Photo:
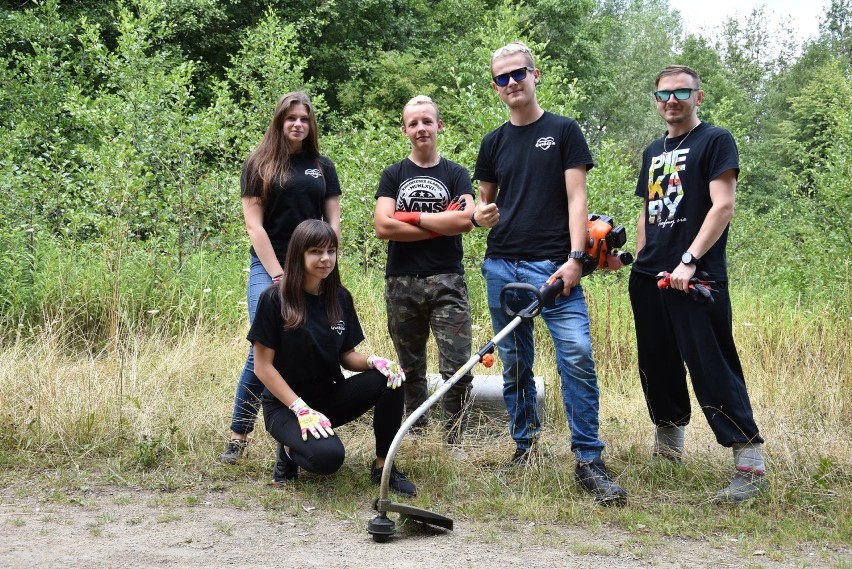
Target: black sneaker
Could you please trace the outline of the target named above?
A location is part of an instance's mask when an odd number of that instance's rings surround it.
[[[616,505],[620,506],[626,503],[627,495],[626,491],[615,481],[612,478],[603,462],[599,457],[592,461],[585,463],[577,463],[575,474],[578,481],[582,487],[594,496],[596,502],[606,505]]]
[[[290,458],[282,444],[278,442],[278,447],[276,463],[273,472],[273,485],[278,486],[290,481],[294,481],[298,479],[298,464]]]
[[[395,464],[393,464],[391,470],[389,484],[389,489],[406,496],[411,497],[416,496],[416,487],[406,476],[406,475],[397,469]],[[371,468],[371,479],[374,485],[379,485],[381,482],[383,468],[376,467],[374,462]]]
[[[746,471],[737,470],[734,475],[729,485],[715,494],[713,502],[718,504],[729,503],[738,503],[752,499],[768,489],[768,482],[765,477],[765,474]]]
[[[248,445],[248,441],[234,438],[227,443],[225,448],[221,455],[217,458],[220,462],[228,464],[236,464],[243,454]]]
[[[516,448],[516,449],[511,459],[511,464],[521,466],[526,466],[529,462],[531,449],[527,448]]]
[[[537,444],[534,440],[532,444],[526,448],[517,447],[510,461],[512,465],[521,466],[527,466],[533,458],[537,450]]]

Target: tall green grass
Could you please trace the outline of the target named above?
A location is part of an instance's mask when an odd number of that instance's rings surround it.
[[[852,374],[849,351],[852,323],[849,313],[835,309],[847,300],[829,299],[817,307],[789,301],[748,283],[733,283],[734,328],[757,420],[766,441],[771,491],[751,504],[729,509],[712,506],[708,497],[730,477],[731,451],[719,447],[693,400],[694,420],[689,427],[685,463],[680,467],[652,463],[649,456],[653,433],[635,370],[635,338],[624,273],[596,273],[585,281],[601,395],[601,434],[607,445],[605,459],[631,496],[627,508],[589,513],[590,501],[573,483],[573,465],[551,343],[543,323],[536,321],[537,348],[536,373],[546,379],[546,416],[541,455],[528,470],[506,466],[514,447],[501,420],[478,413],[465,441],[470,460],[457,463],[448,455],[437,427],[418,440],[405,440],[397,459],[422,489],[414,503],[461,518],[499,523],[502,518],[592,526],[611,523],[660,536],[746,536],[749,546],[797,547],[802,541],[844,545],[852,541]],[[105,274],[94,253],[91,262],[58,266],[57,277],[45,283],[52,301],[31,327],[25,319],[3,329],[0,364],[0,485],[27,476],[69,491],[91,479],[177,491],[203,484],[206,488],[227,489],[240,499],[264,508],[280,508],[302,496],[347,513],[364,507],[375,493],[365,475],[374,444],[367,419],[338,429],[349,450],[346,465],[329,483],[307,474],[286,498],[264,487],[272,467],[273,443],[259,422],[246,460],[235,468],[220,466],[214,461],[227,437],[234,388],[247,351],[242,254],[189,263],[184,274],[158,281],[149,277],[142,258],[124,258],[119,281]],[[342,258],[343,278],[353,294],[366,335],[363,351],[394,354],[386,326],[382,272]],[[476,350],[493,337],[480,274],[474,266],[468,272]],[[437,353],[430,342],[429,370],[437,369]],[[492,369],[477,367],[474,373],[499,375],[499,363]],[[139,270],[138,282],[127,282]]]

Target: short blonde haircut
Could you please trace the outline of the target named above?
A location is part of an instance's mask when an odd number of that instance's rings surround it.
[[[492,69],[495,60],[505,57],[513,55],[517,53],[523,53],[525,57],[528,66],[535,69],[535,64],[530,48],[523,43],[515,41],[517,42],[511,42],[496,50],[493,54],[491,60]]]
[[[402,111],[402,115],[401,119],[404,126],[404,113],[406,109],[419,105],[426,104],[432,105],[436,113],[437,120],[441,120],[440,117],[440,111],[437,105],[429,96],[423,95],[417,95],[409,100],[404,106]]]

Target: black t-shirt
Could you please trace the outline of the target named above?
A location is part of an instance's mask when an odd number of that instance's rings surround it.
[[[299,153],[291,156],[290,175],[284,188],[278,183],[271,184],[268,198],[264,206],[263,226],[266,230],[278,260],[283,266],[290,238],[297,225],[307,219],[323,219],[325,199],[341,195],[341,189],[335,166],[329,158],[321,156],[316,160]],[[241,197],[260,197],[260,187],[247,187],[245,181],[246,172],[244,168],[241,177]],[[253,247],[249,250],[252,255],[256,254]]]
[[[645,150],[635,194],[645,200],[645,245],[638,255],[632,270],[652,276],[662,271],[670,272],[678,266],[682,255],[692,243],[712,205],[709,189],[710,182],[728,170],[739,172],[738,152],[734,139],[727,130],[702,122],[690,134],[665,141],[668,152],[664,152],[664,138],[653,141]],[[727,226],[719,239],[702,257],[699,269],[707,272],[713,280],[727,281],[726,246],[728,231]]]
[[[390,197],[396,201],[396,211],[437,213],[445,211],[454,197],[466,194],[473,195],[471,180],[468,171],[463,167],[442,157],[436,166],[424,169],[407,158],[388,167],[383,171],[375,197]],[[388,241],[388,260],[386,266],[386,276],[413,275],[425,276],[450,273],[464,274],[462,261],[463,253],[461,234],[411,242]]]
[[[546,112],[536,122],[523,126],[516,126],[507,122],[485,136],[481,144],[474,174],[474,179],[497,184],[498,192],[495,201],[500,213],[500,220],[489,232],[485,257],[516,259],[565,261],[571,249],[568,216],[568,204],[564,171],[578,166],[593,167],[592,157],[578,123],[572,119]]]
[[[338,297],[342,311],[342,320],[333,324],[329,323],[326,312],[324,295],[313,295],[304,293],[306,316],[304,324],[298,329],[288,331],[284,330],[277,287],[269,287],[260,295],[255,318],[247,336],[248,340],[253,343],[257,342],[275,351],[273,365],[297,395],[313,406],[322,401],[333,384],[344,379],[340,365],[340,354],[353,349],[365,338],[350,296],[345,290],[341,290]],[[265,389],[264,396],[271,397],[269,391]]]

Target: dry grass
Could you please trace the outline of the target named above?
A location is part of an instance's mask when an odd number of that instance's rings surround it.
[[[688,430],[687,459],[682,467],[654,464],[648,459],[652,430],[636,376],[632,320],[621,280],[587,286],[601,387],[601,424],[608,462],[630,494],[630,504],[621,510],[599,510],[589,517],[590,501],[577,489],[550,344],[543,326],[537,326],[539,353],[536,373],[547,379],[546,421],[541,454],[529,469],[506,467],[513,446],[500,420],[478,415],[466,438],[467,461],[455,462],[443,446],[438,428],[415,440],[405,440],[397,459],[421,487],[416,503],[458,517],[498,521],[505,518],[591,525],[606,523],[646,527],[656,535],[747,535],[757,542],[795,548],[801,542],[849,544],[852,530],[852,378],[848,348],[852,334],[849,315],[743,298],[735,300],[735,329],[759,425],[765,437],[772,492],[752,504],[731,510],[710,506],[707,497],[729,477],[730,452],[718,446],[699,412]],[[245,329],[223,332],[194,327],[179,334],[122,330],[98,350],[82,347],[57,319],[29,337],[6,337],[0,350],[0,412],[5,428],[0,435],[0,482],[26,476],[71,493],[82,476],[175,490],[203,483],[209,488],[231,488],[236,507],[286,508],[291,498],[274,497],[265,486],[272,465],[273,444],[259,422],[248,458],[236,468],[218,466],[214,459],[227,437],[234,387],[246,354]],[[350,456],[331,486],[318,477],[303,476],[296,493],[327,502],[329,508],[354,513],[353,496],[362,501],[375,494],[365,475],[374,444],[368,424],[363,421],[338,429]],[[368,275],[352,287],[368,340],[363,349],[391,355],[378,276]],[[474,302],[476,349],[492,334],[478,298]],[[432,348],[430,370],[436,366]]]

